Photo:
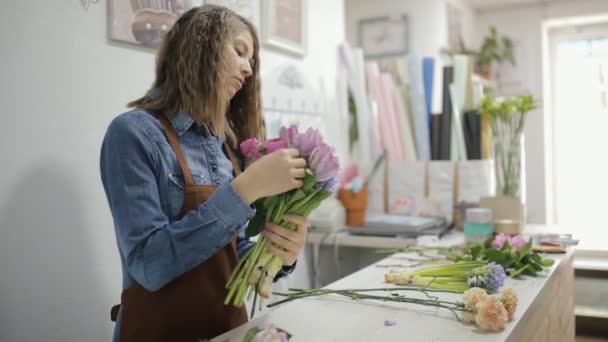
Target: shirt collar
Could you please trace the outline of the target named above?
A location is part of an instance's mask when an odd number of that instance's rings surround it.
[[[180,111],[176,115],[170,116],[169,119],[175,130],[177,135],[180,136],[184,134],[195,122],[186,112]]]

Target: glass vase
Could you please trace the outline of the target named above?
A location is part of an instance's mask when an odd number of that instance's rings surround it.
[[[522,161],[521,156],[522,134],[517,132],[508,125],[501,127],[499,125],[498,129],[494,130],[493,135],[494,153],[496,180],[496,194],[517,198],[521,198],[521,177]]]

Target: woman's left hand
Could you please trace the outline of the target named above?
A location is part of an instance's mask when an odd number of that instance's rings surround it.
[[[284,262],[284,266],[292,266],[296,261],[306,242],[308,226],[308,221],[306,217],[291,215],[285,215],[283,219],[296,225],[296,230],[291,230],[272,223],[267,223],[265,228],[264,233],[269,242],[267,245],[268,250],[273,254],[282,258]]]

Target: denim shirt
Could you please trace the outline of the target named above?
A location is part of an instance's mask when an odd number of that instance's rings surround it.
[[[149,291],[157,291],[176,278],[200,264],[228,244],[235,232],[240,233],[236,250],[241,258],[254,243],[244,238],[244,228],[255,212],[241,197],[231,184],[233,177],[232,163],[223,150],[223,140],[210,133],[206,127],[197,125],[189,115],[182,113],[169,118],[175,130],[195,183],[219,185],[217,189],[209,199],[180,219],[178,217],[183,204],[184,179],[174,151],[167,140],[161,122],[152,114],[140,109],[134,109],[115,118],[108,127],[102,146],[100,161],[101,177],[113,218],[118,247],[122,263],[123,289],[130,287],[136,281]],[[283,268],[279,276],[290,273],[294,267]]]

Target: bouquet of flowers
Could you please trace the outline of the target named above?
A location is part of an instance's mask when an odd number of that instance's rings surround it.
[[[260,199],[254,203],[256,214],[249,224],[246,233],[248,237],[258,235],[264,228],[267,221],[293,230],[297,228],[292,223],[283,221],[282,217],[286,214],[306,216],[324,200],[332,195],[333,189],[337,183],[337,176],[339,165],[333,148],[325,143],[317,130],[310,128],[304,133],[298,132],[297,126],[293,125],[287,128],[281,128],[279,138],[271,139],[261,144],[256,138],[245,140],[240,146],[241,151],[248,162],[252,162],[267,154],[282,148],[296,148],[307,163],[306,175],[303,181],[304,185],[300,188],[276,195]],[[269,252],[266,247],[267,241],[266,236],[260,235],[256,243],[241,259],[225,287],[229,290],[225,301],[225,305],[232,304],[238,307],[243,305],[245,295],[248,289],[251,296],[255,291],[263,298],[268,298],[271,292],[273,281],[283,264],[283,260]]]

